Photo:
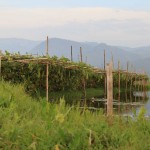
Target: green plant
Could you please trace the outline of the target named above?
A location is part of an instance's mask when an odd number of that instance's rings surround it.
[[[67,150],[75,149],[73,150],[86,149],[105,149],[103,150],[112,149],[146,149],[146,150],[150,148],[150,137],[149,139],[150,131],[150,122],[149,118],[147,118],[135,116],[135,119],[120,117],[114,116],[112,122],[110,123],[107,117],[103,115],[101,111],[92,112],[87,110],[83,113],[79,107],[75,106],[70,107],[66,105],[64,99],[61,99],[58,104],[52,103],[47,103],[45,99],[41,99],[39,102],[29,96],[24,92],[24,87],[20,85],[12,85],[6,82],[2,81],[0,84],[0,149],[8,149],[12,150],[21,149],[21,150],[28,149],[41,149],[45,150],[50,149],[62,149]]]

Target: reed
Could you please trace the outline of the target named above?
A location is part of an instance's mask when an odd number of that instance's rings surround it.
[[[103,115],[102,111],[91,112],[87,110],[83,114],[79,107],[73,106],[71,107],[66,105],[64,99],[60,99],[60,102],[57,104],[53,103],[47,103],[45,99],[36,100],[27,95],[24,91],[24,87],[20,85],[11,85],[1,80],[0,85],[0,149],[9,149],[13,150],[20,149],[41,149],[45,150],[50,149],[63,149],[67,150],[72,149],[76,150],[83,149],[145,149],[149,149],[150,137],[149,139],[150,131],[150,122],[149,118],[145,119],[144,116],[145,111],[143,108],[140,112],[138,116],[135,116],[134,120],[115,116],[113,118],[113,122],[110,123],[107,117]]]

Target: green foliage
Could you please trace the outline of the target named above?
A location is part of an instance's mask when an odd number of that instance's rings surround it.
[[[101,73],[96,73],[93,71],[93,67],[84,63],[78,62],[80,63],[70,62],[68,58],[63,58],[65,57],[60,58],[60,59],[55,56],[53,57],[46,57],[50,60],[51,64],[49,66],[49,92],[66,91],[74,91],[81,90],[83,89],[84,81],[86,85],[86,88],[104,88],[104,86],[105,74]],[[11,61],[13,60],[34,58],[34,57],[26,55],[22,55],[18,54],[12,55],[8,52],[6,51],[5,59],[3,59],[2,64],[2,78],[6,81],[10,81],[13,83],[23,83],[25,87],[26,91],[32,95],[36,95],[41,96],[43,92],[46,88],[46,65],[43,64],[33,63],[26,64],[18,62]],[[130,90],[130,85],[132,85],[132,91],[134,86],[134,81],[135,81],[137,77],[142,79],[142,75],[138,75],[138,76],[123,74],[121,72],[120,76],[121,82],[120,80],[121,86],[121,88],[126,88],[126,83]],[[114,88],[118,88],[118,74],[117,72],[113,74],[113,76],[114,81],[113,82]],[[65,64],[69,64],[69,66],[74,66],[76,67],[66,68]]]
[[[88,88],[103,87],[104,83],[104,77],[105,76],[96,74],[91,71],[92,67],[87,65],[83,63],[75,63],[73,62],[68,65],[73,66],[73,65],[77,66],[77,69],[72,68],[68,68],[70,69],[64,67],[64,63],[68,63],[68,59],[63,57],[59,59],[58,58],[54,56],[53,58],[48,58],[51,60],[51,64],[49,66],[49,92],[57,91],[76,90],[81,90],[83,85],[82,86],[82,81],[85,80],[86,84],[86,88]],[[22,56],[18,57],[18,54],[11,56],[10,55],[6,57],[5,61],[2,61],[2,78],[6,81],[10,81],[13,83],[23,83],[27,92],[31,94],[36,94],[41,95],[41,92],[45,91],[46,81],[45,83],[46,73],[46,65],[40,64],[31,63],[27,64],[16,62],[12,62],[8,60],[12,59],[10,60],[22,59],[26,58],[27,60],[26,56]],[[63,62],[61,65],[61,63],[56,64],[56,62]]]
[[[59,104],[54,104],[46,103],[46,99],[42,99],[39,101],[37,101],[25,94],[24,89],[21,85],[14,86],[9,84],[5,82],[0,82],[0,149],[16,150],[17,149],[40,149],[45,150],[49,149],[62,150],[72,150],[105,149],[103,150],[112,149],[118,149],[122,150],[127,149],[135,149],[139,150],[143,149],[147,150],[150,149],[150,120],[143,117],[143,112],[133,119],[134,120],[118,117],[114,117],[111,123],[108,118],[98,111],[96,112],[91,112],[87,110],[83,113],[78,107],[70,107],[65,105],[64,99],[61,99]]]

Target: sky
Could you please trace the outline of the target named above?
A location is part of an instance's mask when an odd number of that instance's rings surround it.
[[[146,46],[150,45],[150,0],[12,0],[0,0],[0,38],[21,38],[33,40],[44,40],[48,34],[50,38],[54,37],[67,39],[84,42],[85,41],[104,43],[112,45],[126,46],[135,47],[142,46]]]

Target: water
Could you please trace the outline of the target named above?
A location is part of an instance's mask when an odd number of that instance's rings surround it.
[[[115,99],[113,103],[114,112],[115,114],[128,115],[133,116],[134,113],[138,114],[141,108],[144,107],[146,109],[146,113],[145,116],[150,116],[150,91],[146,94],[147,96],[145,97],[145,92],[127,92],[129,93],[122,92],[120,96],[120,102],[118,102],[118,94],[114,95],[114,99]],[[106,100],[105,100],[101,98],[94,98],[94,100],[92,99],[87,103],[88,107],[93,108],[104,108],[105,111],[106,109]]]
[[[123,103],[122,107],[120,104],[121,109],[120,107],[120,111],[117,112],[121,113],[119,114],[132,116],[136,113],[137,116],[138,114],[140,110],[140,109],[144,107],[146,109],[146,113],[145,116],[150,116],[150,91],[148,92],[146,92],[146,96],[144,92],[140,92],[126,93],[122,93],[121,100],[119,101],[123,102],[122,105]],[[119,107],[118,106],[114,106],[118,111]],[[124,96],[124,100],[123,98]],[[129,99],[126,99],[127,98]]]
[[[145,116],[150,116],[150,90],[148,93],[147,91],[148,100],[147,100],[143,103],[144,105],[136,108],[136,110],[137,114],[138,114],[142,106],[143,107],[146,109],[146,113]],[[133,115],[133,113],[131,111],[129,114]],[[141,93],[139,92],[138,94],[140,95]],[[144,93],[142,93],[142,94],[143,94]]]
[[[145,107],[147,111],[146,115],[147,114],[149,117],[150,115],[150,92],[148,92],[149,99],[147,103],[146,102]]]

